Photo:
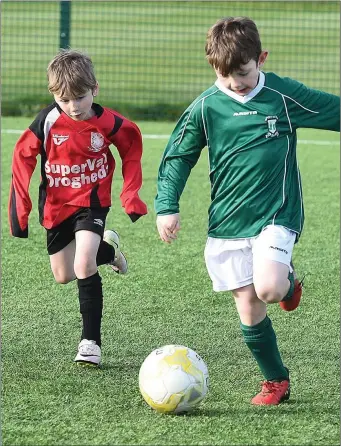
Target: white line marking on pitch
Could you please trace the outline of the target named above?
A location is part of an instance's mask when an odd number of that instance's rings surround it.
[[[316,145],[340,145],[339,141],[311,140],[303,140],[299,139],[298,142],[299,144]],[[156,134],[145,134],[144,133],[143,138],[144,139],[169,140],[170,135]],[[10,134],[22,134],[24,130],[10,129],[1,129],[1,133]]]

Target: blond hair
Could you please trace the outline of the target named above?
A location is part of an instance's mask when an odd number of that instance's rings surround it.
[[[94,72],[94,68],[90,57],[85,53],[77,50],[69,49],[61,49],[57,55],[51,60],[47,67],[48,89],[51,94],[56,94],[60,96],[66,96],[72,98],[80,96],[95,88],[97,84]]]
[[[227,17],[219,20],[210,28],[207,34],[207,38],[205,48],[207,61],[225,78],[234,71],[240,69],[241,65],[245,65],[251,60],[258,62],[262,50],[260,38],[256,25],[249,17]]]

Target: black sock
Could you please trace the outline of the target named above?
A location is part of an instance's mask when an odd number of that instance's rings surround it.
[[[99,246],[99,247],[96,259],[97,265],[98,266],[112,262],[114,259],[115,253],[115,249],[111,245],[106,242],[102,240]]]
[[[77,279],[79,292],[80,313],[82,314],[83,326],[82,334],[81,338],[96,341],[97,345],[101,346],[101,323],[103,304],[102,284],[100,276],[97,271],[94,275],[83,279]]]

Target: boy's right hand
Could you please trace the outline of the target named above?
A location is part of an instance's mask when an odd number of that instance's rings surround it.
[[[167,215],[158,215],[156,222],[157,227],[161,240],[167,243],[170,243],[177,238],[177,233],[180,229],[180,217],[179,212],[175,214]]]

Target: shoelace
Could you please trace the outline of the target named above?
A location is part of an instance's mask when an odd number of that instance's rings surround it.
[[[304,274],[302,278],[298,283],[297,287],[299,287],[303,288],[304,284],[304,280],[306,276],[306,274]],[[294,266],[292,261],[290,261],[290,264],[293,271],[295,270]]]
[[[91,355],[96,354],[98,350],[97,347],[99,347],[95,344],[83,344],[83,345],[79,347],[79,352],[84,355]]]
[[[301,288],[303,288],[304,284],[304,280],[306,276],[306,275],[305,273],[300,281],[299,281],[297,286]]]
[[[280,388],[282,385],[282,383],[280,382],[267,381],[263,381],[261,384],[262,386],[261,393],[262,395],[266,395],[272,393],[276,390],[280,389]]]

